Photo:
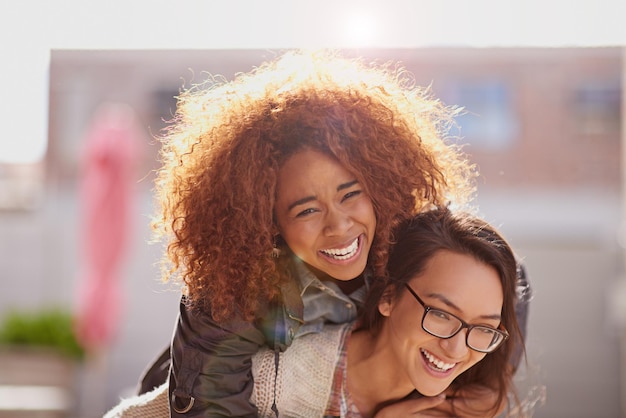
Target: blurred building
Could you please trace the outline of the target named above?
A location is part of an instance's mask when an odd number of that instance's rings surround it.
[[[378,61],[399,60],[415,77],[417,85],[429,86],[446,104],[463,106],[467,112],[458,119],[460,130],[453,131],[481,172],[477,203],[486,219],[500,226],[526,263],[536,295],[531,304],[528,343],[529,368],[520,374],[520,384],[533,399],[542,398],[545,386],[545,404],[536,410],[535,417],[620,417],[620,393],[626,399],[625,382],[620,382],[619,334],[609,295],[625,272],[619,234],[622,217],[622,125],[621,118],[623,50],[619,48],[435,48],[421,49],[352,50],[347,53]],[[0,189],[0,257],[0,307],[18,304],[33,306],[51,301],[73,304],[77,265],[77,188],[82,142],[93,112],[105,101],[127,103],[137,112],[145,131],[141,140],[142,156],[137,163],[136,191],[140,204],[136,212],[134,238],[123,273],[126,296],[126,319],[115,342],[107,348],[106,367],[90,371],[82,398],[94,401],[82,406],[85,414],[99,415],[132,389],[142,369],[169,341],[176,315],[178,294],[158,282],[157,260],[162,248],[148,244],[153,170],[157,168],[158,142],[152,139],[172,116],[178,89],[203,82],[209,73],[230,78],[277,54],[267,50],[88,51],[52,50],[50,73],[49,147],[45,161],[27,174],[10,174],[24,169],[0,167],[0,182],[17,188],[12,199],[8,187]]]

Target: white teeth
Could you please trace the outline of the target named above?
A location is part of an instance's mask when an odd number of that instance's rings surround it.
[[[349,246],[341,249],[334,249],[320,250],[325,254],[339,260],[345,260],[350,258],[355,255],[358,248],[358,237]]]
[[[440,360],[435,357],[430,353],[427,351],[423,349],[421,349],[421,351],[430,363],[434,365],[439,369],[443,371],[446,371],[450,369],[456,365],[453,363],[446,363]]]

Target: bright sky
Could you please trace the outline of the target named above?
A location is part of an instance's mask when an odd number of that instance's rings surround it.
[[[4,2],[0,7],[0,76],[4,83],[0,104],[0,124],[4,133],[0,138],[0,162],[32,162],[42,158],[46,149],[48,102],[48,69],[50,49],[172,49],[330,47],[408,47],[462,45],[477,47],[500,46],[569,46],[626,45],[626,2],[619,0],[383,0],[176,0],[21,0]]]

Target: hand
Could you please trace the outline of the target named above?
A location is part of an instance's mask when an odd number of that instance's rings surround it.
[[[449,417],[447,412],[442,412],[437,410],[436,407],[444,402],[444,395],[440,395],[435,397],[423,397],[412,399],[404,400],[387,406],[378,411],[373,418],[385,418],[414,417],[424,418]]]
[[[446,417],[478,418],[495,417],[504,410],[506,403],[504,402],[495,409],[493,407],[496,402],[498,394],[493,390],[485,386],[475,384],[456,391],[450,388],[445,392],[447,396],[445,400],[433,408],[434,410],[445,414]],[[424,411],[429,413],[432,411]]]

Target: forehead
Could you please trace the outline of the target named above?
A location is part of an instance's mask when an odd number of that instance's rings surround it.
[[[434,254],[427,264],[423,273],[419,276],[412,279],[409,283],[423,299],[428,299],[431,294],[441,295],[453,303],[470,317],[501,312],[503,301],[503,290],[500,277],[495,268],[478,260],[471,255],[458,253],[445,250],[440,250]]]
[[[279,171],[277,193],[279,198],[286,193],[308,191],[303,189],[314,189],[326,187],[336,187],[336,185],[354,178],[355,177],[334,158],[318,151],[306,149],[296,153],[287,159]]]
[[[336,158],[323,152],[309,148],[304,148],[289,156],[285,160],[280,168],[280,171],[302,171],[310,166],[327,165],[335,165],[339,167],[343,167]]]

